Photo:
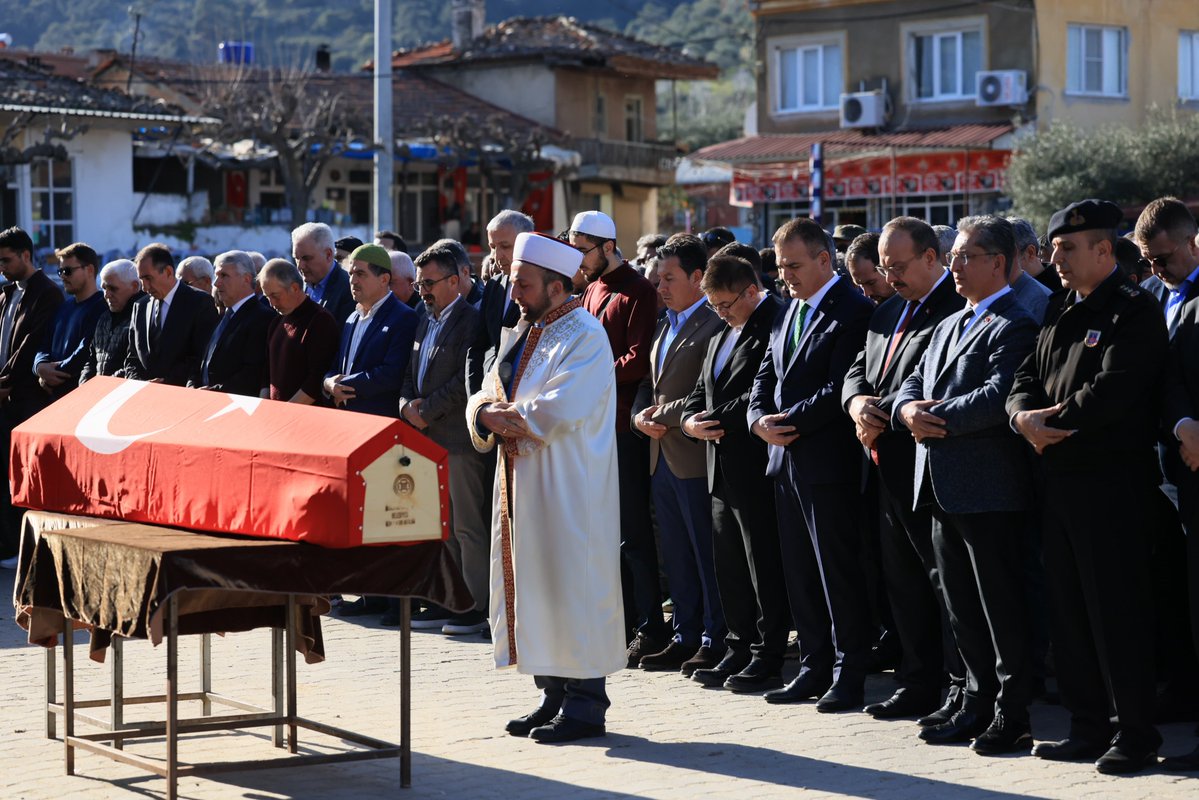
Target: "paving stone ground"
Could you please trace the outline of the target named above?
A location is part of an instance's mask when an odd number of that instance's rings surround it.
[[[504,735],[503,723],[532,709],[537,698],[530,677],[493,670],[488,642],[413,633],[413,786],[401,790],[397,760],[235,773],[180,780],[180,797],[189,800],[310,798],[314,800],[423,800],[427,798],[530,800],[622,798],[855,798],[988,800],[992,798],[1199,798],[1199,776],[1184,777],[1158,770],[1128,778],[1101,776],[1089,765],[1049,763],[1029,756],[985,758],[962,746],[934,747],[918,741],[914,722],[879,722],[861,713],[823,715],[810,705],[770,707],[761,698],[708,690],[672,674],[625,671],[611,678],[607,738],[557,748]],[[44,738],[43,651],[28,644],[8,613],[0,625],[0,800],[87,800],[165,797],[164,780],[93,754],[78,752],[74,777],[64,775],[62,743]],[[326,662],[298,667],[298,703],[300,714],[368,735],[398,742],[399,634],[372,619],[364,622],[325,618]],[[250,702],[268,703],[269,632],[257,631],[213,639],[214,688]],[[189,737],[181,741],[181,758],[195,761],[276,757],[265,728]],[[165,648],[134,641],[126,646],[126,693],[160,694],[165,676]],[[87,660],[85,642],[77,645],[77,696],[103,697],[107,690],[108,668]],[[1038,703],[1032,711],[1037,739],[1060,738],[1067,723],[1062,709]],[[198,687],[198,638],[184,637],[179,663],[184,691]],[[1186,752],[1195,744],[1193,725],[1163,725],[1163,754]],[[340,751],[346,743],[301,731],[301,750],[310,752]],[[867,701],[885,698],[895,686],[887,675],[871,677]],[[151,756],[163,753],[162,740],[149,740],[130,749]],[[13,572],[1,572],[0,590],[11,597]],[[141,718],[161,717],[160,710],[145,706]],[[184,715],[198,714],[199,704],[191,704]]]

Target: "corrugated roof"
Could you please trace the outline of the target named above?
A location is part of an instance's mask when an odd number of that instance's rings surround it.
[[[895,147],[908,149],[937,148],[991,147],[994,141],[1014,130],[1011,123],[983,124],[979,123],[918,130],[877,132],[860,129],[844,129],[796,134],[768,134],[746,137],[705,147],[691,154],[692,159],[734,164],[807,161],[812,144],[819,143],[835,149],[864,150]]]
[[[487,28],[460,51],[455,51],[448,40],[394,52],[393,66],[399,68],[501,60],[552,59],[558,64],[612,70],[628,74],[644,74],[667,79],[714,79],[720,72],[716,65],[672,47],[654,44],[566,16],[514,17]]]

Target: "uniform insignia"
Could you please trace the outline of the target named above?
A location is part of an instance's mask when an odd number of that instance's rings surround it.
[[[1067,218],[1067,223],[1071,226],[1079,226],[1084,224],[1086,220],[1084,216],[1076,210]]]
[[[1141,290],[1131,285],[1125,284],[1121,284],[1119,288],[1121,292],[1125,294],[1128,297],[1137,297],[1141,292]]]
[[[1102,331],[1092,329],[1087,331],[1086,337],[1084,343],[1085,347],[1092,348],[1098,345]]]

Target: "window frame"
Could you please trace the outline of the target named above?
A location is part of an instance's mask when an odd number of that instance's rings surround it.
[[[630,94],[625,96],[625,141],[635,143],[645,143],[645,135],[644,114],[645,104],[642,96],[638,94]],[[631,106],[635,105],[636,111],[634,116]],[[636,130],[636,137],[632,136],[634,125]]]
[[[974,105],[977,97],[977,73],[989,70],[989,20],[984,14],[942,19],[902,23],[899,29],[899,47],[904,59],[903,70],[903,93],[906,103],[917,106],[943,104],[963,104]],[[936,93],[927,97],[920,97],[919,75],[917,67],[918,40],[922,37],[938,37],[952,35],[957,37],[959,92],[955,94]],[[977,72],[968,82],[963,72],[962,34],[977,33],[979,42]],[[939,71],[934,69],[934,78],[939,84]],[[934,45],[934,49],[939,60],[939,47]]]
[[[834,114],[839,111],[842,94],[846,94],[847,36],[844,31],[797,36],[779,37],[768,41],[769,74],[768,87],[770,98],[770,113],[775,116],[787,116],[809,114]],[[817,83],[820,91],[822,103],[805,105],[803,101],[803,86],[802,53],[810,50],[818,50],[819,77]],[[796,51],[796,95],[799,105],[791,107],[783,106],[783,64],[784,52]],[[826,97],[825,53],[828,48],[837,48],[840,74],[835,96]]]
[[[74,158],[60,159],[42,157],[33,159],[29,166],[30,234],[36,250],[44,248],[59,249],[77,240],[76,233],[78,222],[75,189]],[[69,197],[71,213],[69,217],[59,218],[55,209],[55,195],[65,195]],[[66,187],[55,186],[54,167],[56,163],[65,163],[68,171],[68,181]],[[38,219],[38,197],[46,194],[49,217],[44,219]],[[38,186],[37,168],[40,163],[45,163],[47,182],[45,186]],[[61,227],[67,227],[67,233],[63,241],[59,241],[56,231]],[[48,241],[41,241],[41,230],[44,226],[48,232]]]
[[[1130,40],[1129,29],[1125,26],[1069,22],[1067,26],[1066,61],[1066,71],[1064,92],[1067,96],[1078,97],[1117,99],[1128,99],[1129,67],[1129,50]],[[1117,69],[1119,86],[1116,92],[1085,89],[1086,74],[1085,63],[1088,59],[1085,43],[1085,34],[1089,31],[1114,31],[1119,34],[1118,57]],[[1102,66],[1108,56],[1106,41],[1107,37],[1101,37],[1101,51],[1099,60],[1102,80]],[[1071,50],[1071,41],[1076,38],[1072,35],[1073,30],[1078,32],[1077,38],[1081,52],[1075,54]],[[1076,88],[1071,77],[1077,74],[1078,84]]]
[[[1179,30],[1178,59],[1178,81],[1177,90],[1178,98],[1183,102],[1190,102],[1199,101],[1199,30],[1184,30]],[[1184,92],[1184,74],[1185,70],[1184,59],[1184,41],[1189,45],[1190,89],[1190,94]]]

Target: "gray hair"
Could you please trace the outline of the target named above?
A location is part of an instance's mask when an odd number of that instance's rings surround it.
[[[416,276],[416,272],[415,267],[411,258],[407,253],[400,251],[388,251],[392,266],[392,270],[393,278],[407,278],[415,280]]]
[[[934,225],[932,228],[938,239],[938,255],[943,257],[952,250],[954,242],[956,238],[957,231],[954,227],[946,225]]]
[[[176,270],[176,276],[180,277],[185,269],[190,269],[197,279],[207,279],[211,282],[215,277],[214,265],[206,258],[199,256],[192,256],[182,260],[179,264]]]
[[[535,227],[534,221],[530,216],[518,211],[510,209],[504,209],[497,214],[488,222],[486,230],[493,231],[505,227],[511,227],[517,233],[534,231]]]
[[[245,251],[239,250],[231,250],[220,254],[215,258],[215,262],[218,267],[225,263],[230,263],[236,266],[239,273],[244,275],[253,281],[256,276],[256,272],[253,259],[250,254]]]
[[[327,249],[335,252],[335,239],[332,229],[324,223],[310,222],[301,225],[292,231],[291,238],[293,247],[298,243],[305,240],[309,240],[319,249]]]
[[[291,262],[282,258],[275,258],[266,262],[259,274],[259,280],[264,281],[268,279],[275,280],[286,286],[291,285],[303,287],[303,278],[297,267]]]
[[[987,251],[996,253],[1004,256],[1006,272],[1010,275],[1014,269],[1018,268],[1015,261],[1016,249],[1016,240],[1012,224],[1005,218],[995,215],[978,215],[965,217],[958,222],[958,231],[967,235],[979,234],[978,245]]]
[[[1035,246],[1039,248],[1039,241],[1034,227],[1029,221],[1021,217],[1015,216],[1008,216],[1007,219],[1014,229],[1016,247],[1018,253],[1023,254],[1029,246]]]
[[[470,272],[471,268],[471,264],[469,256],[462,244],[456,240],[446,238],[438,240],[428,247],[426,252],[434,250],[445,250],[451,254],[459,270],[462,271]]]
[[[119,280],[132,283],[139,280],[136,266],[133,261],[126,259],[117,259],[104,265],[100,272],[100,279],[102,282],[106,275],[111,276]]]
[[[257,251],[246,251],[252,260],[254,268],[255,276],[259,272],[264,265],[267,259],[263,254]]]

